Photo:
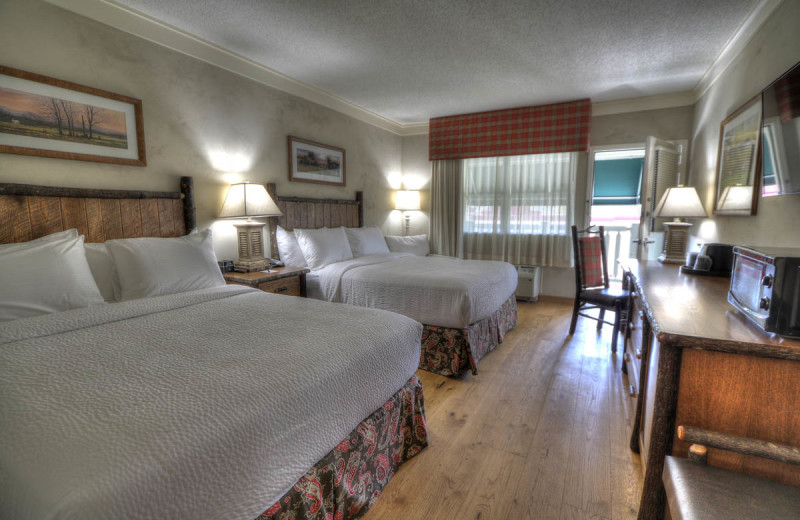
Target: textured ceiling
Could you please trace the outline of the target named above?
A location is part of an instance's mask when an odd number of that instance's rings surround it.
[[[586,97],[598,102],[692,90],[757,5],[759,0],[361,0],[116,0],[117,4],[128,7],[401,124],[426,123],[430,117],[561,101]]]

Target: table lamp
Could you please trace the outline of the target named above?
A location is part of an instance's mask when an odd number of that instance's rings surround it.
[[[270,266],[269,262],[265,260],[263,238],[263,223],[252,221],[253,217],[265,217],[282,216],[281,212],[262,184],[254,184],[246,182],[231,185],[219,214],[219,218],[227,219],[240,218],[248,218],[245,222],[234,223],[237,230],[239,259],[234,265],[237,270],[247,272],[264,270]]]
[[[692,224],[679,220],[683,218],[703,218],[708,216],[702,204],[695,187],[678,186],[668,188],[659,202],[654,213],[654,217],[674,217],[675,221],[663,223],[665,229],[663,253],[657,259],[663,263],[684,263],[688,241],[688,231]]]
[[[398,190],[396,194],[396,209],[403,212],[404,222],[404,234],[407,235],[410,227],[410,215],[406,212],[420,210],[420,202],[419,191],[413,190]]]

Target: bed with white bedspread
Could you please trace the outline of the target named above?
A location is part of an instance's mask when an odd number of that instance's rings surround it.
[[[273,295],[246,288],[230,286],[64,312],[11,322],[0,329],[0,502],[5,519],[77,518],[86,520],[130,517],[171,518],[255,518],[288,491],[308,469],[405,384],[417,367],[421,325],[397,314]]]
[[[449,257],[433,256],[421,257],[406,253],[392,253],[383,255],[369,255],[334,263],[314,271],[307,278],[308,295],[319,299],[387,310],[405,315],[428,325],[451,328],[463,328],[489,317],[514,294],[517,283],[517,273],[512,265],[504,262],[482,261],[468,261]]]
[[[276,223],[270,222],[272,254],[293,266],[308,267],[312,270],[306,277],[306,295],[319,299],[393,311],[413,318],[424,324],[419,367],[443,375],[459,375],[470,369],[476,375],[478,361],[502,342],[505,334],[516,325],[517,313],[515,294],[518,277],[515,267],[507,262],[464,260],[427,254],[427,238],[422,235],[422,250],[414,246],[415,256],[389,249],[388,242],[402,242],[409,237],[384,237],[379,229],[363,227],[362,208],[363,198],[358,191],[354,200],[316,199],[278,196],[274,184],[267,187],[283,213]]]
[[[418,362],[421,324],[393,313],[272,294],[238,286],[226,286],[214,259],[210,231],[183,236],[193,225],[190,178],[184,178],[185,194],[95,190],[0,184],[0,257],[5,267],[0,281],[0,519],[182,518],[267,519],[290,517],[311,520],[360,517],[369,508],[398,467],[428,445],[421,383],[414,373]]]

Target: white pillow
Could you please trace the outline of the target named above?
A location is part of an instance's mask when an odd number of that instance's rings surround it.
[[[294,232],[290,232],[279,226],[277,226],[276,238],[280,259],[287,266],[302,267],[306,267],[307,263],[304,257]]]
[[[62,238],[58,240],[45,240],[16,244],[23,247],[3,249],[0,254],[0,321],[4,321],[103,304],[103,298],[93,278],[87,262],[83,242],[83,236],[72,238]]]
[[[84,243],[86,257],[94,279],[105,301],[110,302],[116,301],[115,298],[121,292],[112,254],[108,247],[103,243]]]
[[[390,251],[393,252],[407,252],[419,256],[426,256],[429,252],[429,244],[427,235],[417,235],[415,236],[386,236],[385,240]]]
[[[306,229],[294,229],[295,236],[309,268],[315,269],[344,260],[352,259],[353,255],[343,226],[338,228]]]
[[[375,254],[388,254],[390,252],[382,233],[377,227],[368,227],[363,228],[345,228],[346,235],[354,258],[366,255]]]
[[[62,240],[67,238],[74,239],[78,237],[77,229],[72,229],[58,232],[35,239],[30,241],[6,244],[0,245],[0,253],[9,252],[30,247],[32,245],[40,244],[41,243]]]
[[[119,281],[120,294],[116,295],[117,300],[122,301],[190,291],[225,285],[225,281],[218,266],[215,254],[210,229],[199,233],[176,238],[137,238],[110,240],[105,243],[111,252]]]

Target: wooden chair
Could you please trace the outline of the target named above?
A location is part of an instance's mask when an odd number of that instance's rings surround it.
[[[617,340],[623,319],[626,315],[629,296],[629,291],[615,287],[610,287],[608,279],[604,227],[600,225],[595,231],[593,226],[579,232],[576,226],[572,226],[572,235],[576,281],[576,294],[572,319],[569,334],[574,334],[576,328],[578,315],[598,321],[597,330],[599,331],[604,323],[614,326],[611,344],[613,353],[617,351]],[[605,313],[606,309],[615,313],[614,323],[605,321]],[[599,317],[588,315],[584,311],[599,309]]]
[[[732,451],[757,456],[787,464],[800,465],[800,449],[794,447],[734,436],[686,426],[678,426],[678,439],[692,443],[688,459],[666,456],[662,477],[667,497],[667,505],[671,520],[763,520],[797,520],[800,516],[800,488],[766,479],[707,465],[707,447]]]

